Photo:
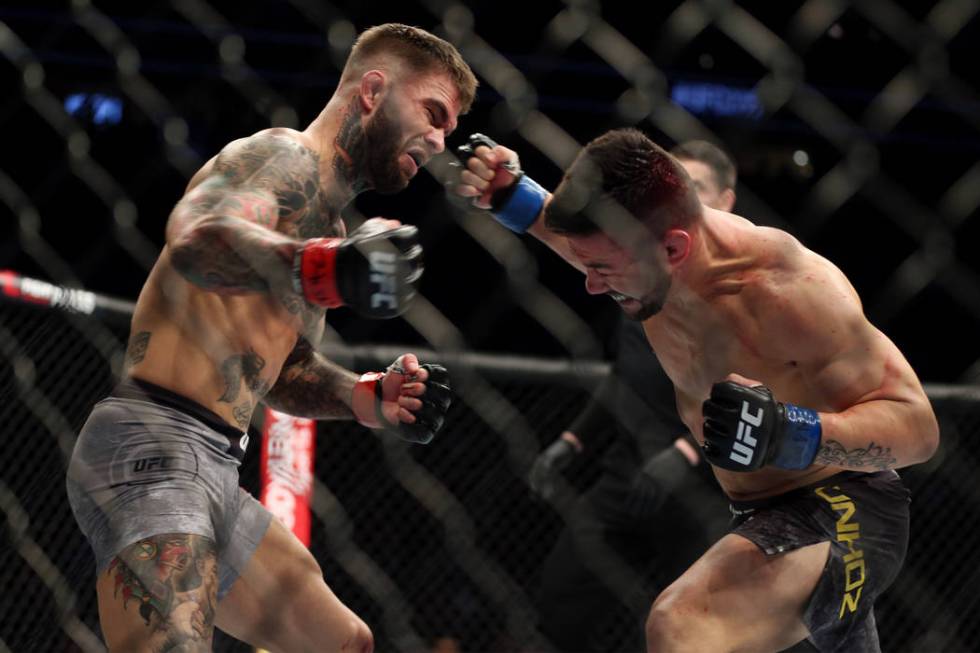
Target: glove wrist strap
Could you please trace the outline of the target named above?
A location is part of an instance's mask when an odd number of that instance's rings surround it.
[[[786,403],[782,405],[782,437],[775,455],[769,464],[783,469],[796,470],[801,470],[810,466],[815,458],[821,441],[822,433],[822,427],[819,413],[811,409]]]
[[[307,240],[295,255],[293,266],[293,284],[294,290],[312,304],[329,308],[337,308],[344,304],[337,285],[336,272],[336,259],[342,239],[338,238],[320,238]]]
[[[536,220],[544,205],[548,192],[526,174],[522,174],[514,186],[510,195],[499,208],[495,207],[492,213],[496,220],[509,229],[517,233],[524,233]]]
[[[351,407],[354,417],[361,425],[374,429],[382,428],[387,422],[381,411],[382,393],[382,385],[385,374],[381,372],[372,372],[361,375],[353,388]]]

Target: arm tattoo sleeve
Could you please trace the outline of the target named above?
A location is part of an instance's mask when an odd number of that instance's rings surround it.
[[[288,360],[275,384],[265,396],[264,403],[276,410],[292,415],[317,419],[348,419],[352,417],[350,405],[350,394],[356,378],[355,374],[329,361],[314,351],[306,341],[301,339],[296,351],[290,354],[291,365]]]
[[[192,283],[208,290],[232,294],[255,292],[291,292],[292,261],[301,238],[326,235],[331,221],[325,217],[320,192],[318,157],[314,152],[292,139],[282,136],[261,134],[226,147],[219,156],[210,175],[178,203],[171,215],[168,227],[168,242],[174,267]]]

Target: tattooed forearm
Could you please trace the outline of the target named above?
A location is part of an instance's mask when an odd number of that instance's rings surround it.
[[[294,364],[285,367],[274,385],[262,401],[274,409],[293,415],[318,419],[342,419],[351,418],[352,414],[349,404],[352,389],[357,377],[351,372],[328,361],[318,354],[310,352],[309,356]]]
[[[291,291],[292,266],[294,257],[301,243],[275,232],[230,216],[213,216],[199,223],[182,237],[171,243],[171,261],[175,269],[192,283],[206,290],[235,294],[254,292],[287,293]]]
[[[270,292],[281,294],[290,292],[293,257],[302,239],[339,234],[340,206],[331,210],[321,193],[318,154],[291,137],[264,132],[247,139],[231,144],[219,155],[209,176],[183,198],[171,214],[167,229],[167,239],[174,267],[191,282],[208,290],[227,293]]]
[[[148,331],[141,331],[131,336],[127,346],[126,357],[126,362],[130,365],[134,365],[140,362],[144,359],[152,333]]]
[[[891,453],[891,449],[877,445],[873,441],[865,448],[857,448],[848,450],[839,442],[835,440],[827,440],[822,443],[814,462],[820,464],[836,466],[851,469],[863,469],[886,470],[896,467],[897,460]]]
[[[148,651],[210,651],[217,600],[217,565],[214,542],[201,536],[182,534],[171,534],[151,537],[130,546],[111,562],[107,572],[114,582],[113,597],[122,601],[123,610],[128,610],[131,603],[135,603],[136,608],[148,630],[147,637]]]

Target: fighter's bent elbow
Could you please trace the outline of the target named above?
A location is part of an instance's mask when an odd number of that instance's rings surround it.
[[[917,408],[915,416],[909,423],[915,425],[912,435],[913,442],[909,452],[909,464],[921,464],[931,459],[939,447],[940,436],[938,422],[930,403],[926,400]]]
[[[205,274],[206,263],[215,256],[215,248],[221,241],[222,217],[217,217],[213,219],[204,219],[176,233],[168,234],[167,244],[171,266],[191,283],[207,290],[215,290],[218,285],[218,276]]]

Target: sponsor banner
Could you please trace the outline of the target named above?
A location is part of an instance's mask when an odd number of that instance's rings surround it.
[[[312,493],[315,422],[309,419],[294,417],[266,408],[261,453],[261,502],[288,528],[305,544],[309,545],[310,531],[310,506]]]

